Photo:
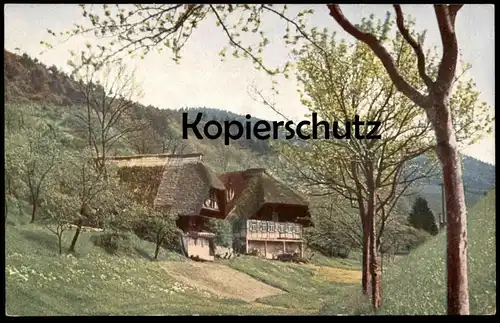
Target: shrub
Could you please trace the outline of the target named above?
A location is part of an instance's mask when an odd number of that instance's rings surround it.
[[[129,235],[123,233],[119,233],[113,232],[115,233],[106,233],[94,236],[91,239],[93,243],[97,246],[102,248],[108,253],[112,255],[126,254],[130,254],[133,250],[132,242]]]
[[[211,231],[216,235],[215,239],[215,243],[220,246],[225,247],[232,247],[233,243],[233,237],[232,222],[227,220],[219,219],[210,219],[209,224],[210,231]]]

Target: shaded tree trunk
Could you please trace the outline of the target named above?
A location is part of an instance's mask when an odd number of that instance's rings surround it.
[[[58,235],[58,239],[59,255],[63,254],[62,253],[62,233],[61,231]]]
[[[368,192],[367,211],[365,222],[366,222],[369,235],[369,249],[370,271],[371,277],[372,299],[373,308],[376,310],[380,307],[381,303],[380,284],[380,272],[378,254],[377,238],[376,213],[376,201],[377,191],[375,184],[373,168],[371,163],[367,163],[367,188]]]
[[[381,276],[379,260],[376,243],[376,234],[375,217],[372,217],[370,223],[370,232],[371,230],[370,239],[370,270],[371,276],[372,298],[372,303],[375,310],[381,307],[381,295],[380,290],[381,280]]]
[[[160,248],[160,243],[157,242],[156,245],[155,250],[154,259],[158,259],[157,258],[159,254]]]
[[[74,236],[71,243],[68,251],[71,253],[76,251],[75,250],[76,243],[79,237],[81,231],[82,221],[78,221],[78,225]]]
[[[160,230],[157,234],[156,240],[156,244],[154,257],[155,261],[158,257],[160,249],[161,244],[163,241],[164,236],[163,235],[163,231],[161,228]]]
[[[34,223],[35,221],[37,210],[37,204],[36,199],[33,199],[32,212],[31,219],[31,223]]]
[[[370,235],[369,220],[368,222],[365,215],[363,215],[362,223],[363,229],[363,235],[362,258],[362,290],[364,295],[369,296],[369,288],[371,280],[370,267]]]

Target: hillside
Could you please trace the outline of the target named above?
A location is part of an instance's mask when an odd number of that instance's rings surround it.
[[[21,193],[27,178],[12,172],[19,182],[12,184],[6,179],[10,194],[6,198],[6,261],[7,313],[13,315],[163,315],[188,314],[316,314],[321,311],[331,314],[347,314],[363,312],[356,304],[348,303],[358,294],[360,285],[359,256],[356,249],[342,258],[327,257],[316,250],[306,250],[311,262],[305,265],[269,261],[249,256],[240,256],[230,260],[219,260],[212,264],[194,263],[163,245],[157,262],[151,259],[155,245],[131,230],[108,227],[114,233],[116,229],[124,236],[115,242],[118,252],[111,256],[103,245],[97,246],[96,239],[109,233],[82,232],[75,253],[58,255],[58,239],[41,223],[29,224],[32,209],[28,195],[14,192],[18,189]],[[11,164],[22,164],[25,155],[16,155],[21,146],[11,144],[27,143],[31,137],[41,132],[27,131],[12,135],[13,129],[27,130],[22,125],[29,118],[58,132],[57,143],[68,156],[81,150],[88,145],[75,116],[82,111],[81,97],[71,79],[57,71],[56,67],[47,68],[28,57],[5,52],[4,70],[6,118],[10,123],[4,127],[11,131],[8,144]],[[148,126],[143,137],[121,139],[109,154],[165,153],[203,153],[206,162],[219,172],[251,167],[277,168],[276,156],[267,142],[243,138],[226,147],[221,139],[213,140],[181,139],[181,114],[188,111],[191,119],[196,113],[203,113],[203,120],[244,120],[244,116],[212,108],[198,108],[167,110],[135,103],[129,121],[146,121]],[[390,313],[442,313],[443,287],[442,259],[445,236],[439,235],[393,265],[385,264],[384,292],[392,290],[383,311]],[[471,240],[471,281],[475,298],[473,308],[476,313],[489,313],[496,304],[491,299],[495,258],[491,254],[495,202],[493,192],[470,212]],[[464,155],[464,177],[467,193],[468,207],[472,207],[495,182],[494,167]],[[422,191],[436,213],[441,211],[441,193],[438,179],[431,179]],[[75,232],[69,228],[61,239],[65,252]],[[329,236],[340,233],[326,226],[329,235],[323,240],[332,245],[338,242]],[[410,281],[420,283],[429,279],[433,283],[418,289],[406,284]],[[98,207],[124,199],[106,195],[107,200]],[[43,149],[34,159],[51,157],[51,152]],[[61,167],[58,179],[74,174]],[[46,201],[59,196],[50,186]],[[69,191],[75,181],[57,188]],[[425,308],[412,309],[416,303],[425,304]],[[121,211],[125,214],[128,208],[119,206]]]
[[[150,126],[152,139],[148,141],[147,148],[143,153],[160,153],[165,146],[165,141],[168,137],[169,152],[195,152],[204,153],[206,161],[219,171],[228,171],[251,167],[261,167],[274,168],[275,163],[275,155],[269,145],[268,141],[242,138],[225,147],[222,139],[212,140],[198,140],[192,135],[186,140],[180,140],[182,133],[181,127],[182,113],[186,111],[193,120],[198,112],[203,114],[201,125],[210,120],[229,121],[233,120],[246,121],[245,116],[214,108],[199,107],[183,108],[176,110],[168,110],[134,103],[134,116],[139,120],[145,120]],[[56,66],[48,67],[37,60],[24,55],[20,56],[4,50],[4,68],[5,102],[36,102],[64,107],[79,105],[82,100],[76,86],[70,77],[59,71]],[[463,156],[464,178],[466,193],[467,206],[471,207],[484,196],[486,192],[495,186],[495,166],[487,164],[468,156]],[[441,178],[439,174],[422,187],[421,194],[428,199],[431,208],[435,214],[442,213],[441,206]],[[260,120],[254,116],[250,121],[254,123]],[[170,144],[173,138],[177,139],[175,145]],[[119,153],[129,154],[133,152],[126,150]],[[417,158],[415,162],[424,162],[424,160]]]
[[[446,315],[446,233],[444,232],[434,237],[405,257],[388,266],[384,271],[383,288],[384,299],[381,314],[396,315]],[[470,307],[471,314],[482,315],[491,315],[496,313],[496,235],[495,231],[496,211],[496,193],[495,188],[470,211],[468,226],[468,260]],[[339,307],[354,308],[359,313],[370,313],[370,305],[358,300],[354,297],[345,297],[346,301],[336,306],[329,305],[322,309],[326,313],[339,313]]]
[[[91,239],[101,233],[84,232],[79,243],[79,252],[74,255],[58,255],[56,237],[40,225],[29,224],[29,205],[23,204],[23,211],[13,210],[6,225],[6,311],[8,315],[31,316],[50,315],[275,315],[304,315],[317,313],[324,302],[334,300],[336,295],[352,286],[359,286],[360,274],[358,261],[350,259],[330,259],[320,255],[313,256],[313,264],[303,265],[268,261],[254,257],[244,256],[215,263],[195,263],[171,252],[162,252],[158,261],[151,261],[150,257],[154,244],[133,237],[129,252],[113,257],[93,244]],[[71,238],[71,231],[64,236],[65,245]]]
[[[154,245],[134,238],[130,253],[113,257],[92,244],[92,236],[100,234],[87,232],[82,235],[79,254],[58,256],[56,239],[42,227],[28,223],[29,217],[25,212],[17,212],[8,221],[6,233],[6,309],[8,315],[204,315],[263,315],[370,314],[370,305],[358,297],[360,280],[359,262],[351,259],[334,259],[315,254],[312,259],[313,264],[301,265],[267,261],[254,257],[242,256],[232,260],[209,264],[194,263],[169,252],[163,253],[158,262],[150,260],[149,255]],[[407,256],[385,265],[383,286],[384,300],[381,314],[445,314],[445,234],[440,234]],[[469,225],[469,279],[471,295],[471,313],[476,314],[491,314],[496,312],[496,286],[495,225],[495,190],[472,209]],[[66,233],[65,242],[72,236]],[[200,272],[207,279],[200,279]]]

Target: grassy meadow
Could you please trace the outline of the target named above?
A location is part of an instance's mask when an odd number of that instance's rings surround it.
[[[218,262],[216,266],[223,266],[235,272],[247,274],[240,284],[254,286],[259,282],[279,290],[278,294],[247,301],[234,297],[221,297],[207,290],[202,278],[195,284],[185,284],[174,275],[169,275],[165,269],[171,263],[186,269],[193,263],[176,254],[162,251],[159,261],[151,261],[150,256],[154,249],[152,244],[138,239],[133,240],[134,248],[129,254],[113,257],[92,244],[91,236],[100,233],[84,233],[78,242],[76,255],[58,255],[56,237],[41,225],[29,224],[28,214],[15,209],[10,212],[6,230],[6,284],[7,314],[19,316],[68,315],[308,315],[343,315],[372,314],[369,303],[360,296],[360,266],[358,260],[329,258],[315,254],[311,264],[301,265],[268,261],[248,256],[241,256],[231,260]],[[445,235],[440,234],[410,254],[386,265],[383,274],[383,306],[379,314],[446,314]],[[494,190],[488,196],[477,204],[469,214],[469,273],[471,314],[492,314],[496,312],[495,200]],[[72,235],[68,232],[65,236],[65,247],[69,244]]]

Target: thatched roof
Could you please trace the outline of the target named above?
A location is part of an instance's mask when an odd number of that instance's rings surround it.
[[[265,204],[279,204],[283,205],[303,207],[304,211],[304,216],[310,217],[308,209],[309,203],[285,184],[274,178],[265,172],[265,169],[249,169],[245,171],[221,174],[221,178],[226,184],[237,181],[241,188],[237,194],[233,203],[234,207],[230,213],[239,215],[239,217],[248,218],[252,216]]]
[[[205,201],[209,195],[210,188],[221,190],[225,189],[224,185],[206,165],[200,162],[190,162],[175,164],[166,166],[161,183],[158,189],[154,202],[154,206],[158,208],[162,208],[170,207],[172,213],[180,215],[198,215]]]
[[[209,194],[211,188],[218,190],[225,190],[224,186],[212,170],[201,161],[202,154],[171,155],[159,154],[157,155],[145,155],[112,157],[108,159],[119,167],[118,171],[123,181],[128,183],[141,201],[158,209],[168,210],[173,214],[183,216],[197,216]]]

